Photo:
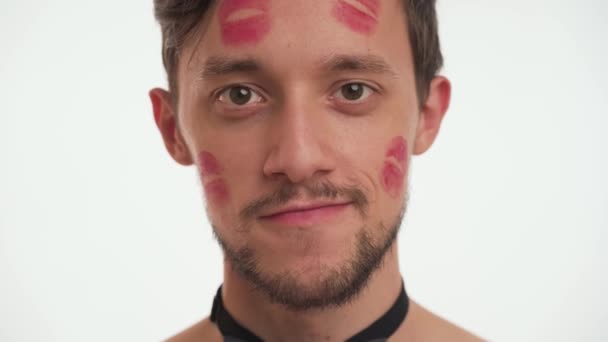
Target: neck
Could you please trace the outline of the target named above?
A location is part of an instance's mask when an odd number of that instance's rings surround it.
[[[265,341],[309,341],[313,340],[336,341],[343,341],[372,323],[386,312],[393,304],[401,290],[402,280],[399,270],[397,254],[397,246],[396,241],[385,256],[380,268],[373,273],[367,285],[353,301],[341,307],[318,310],[319,309],[295,312],[275,303],[271,303],[266,296],[253,288],[250,283],[234,270],[227,262],[224,266],[224,283],[222,287],[222,295],[226,309],[242,325]]]

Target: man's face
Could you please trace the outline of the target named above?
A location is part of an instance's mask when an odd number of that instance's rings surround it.
[[[179,127],[176,134],[198,168],[206,199],[208,215],[229,262],[242,276],[267,293],[271,298],[295,309],[343,304],[359,291],[394,241],[406,205],[409,162],[412,153],[420,153],[428,148],[436,132],[424,141],[416,141],[421,135],[413,65],[404,12],[399,0],[280,1],[276,0],[223,0],[211,7],[196,38],[192,39],[181,55],[178,70],[179,97],[177,102]]]

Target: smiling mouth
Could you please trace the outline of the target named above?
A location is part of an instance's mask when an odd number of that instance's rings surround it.
[[[339,214],[349,207],[353,203],[349,202],[347,203],[339,203],[318,205],[296,208],[290,208],[268,215],[260,216],[260,220],[287,225],[308,226],[322,223],[327,221]]]

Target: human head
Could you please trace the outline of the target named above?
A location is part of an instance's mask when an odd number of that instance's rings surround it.
[[[170,82],[171,93],[156,89],[151,92],[156,121],[171,155],[179,164],[197,164],[208,203],[207,211],[228,262],[235,272],[275,300],[295,310],[344,304],[358,293],[393,245],[407,202],[407,179],[411,155],[423,153],[432,145],[449,102],[450,86],[446,79],[435,75],[441,63],[433,1],[367,0],[306,1],[256,0],[223,0],[218,2],[196,1],[156,1],[157,16],[163,28],[164,60]],[[314,214],[275,215],[311,205],[325,207]]]
[[[407,26],[413,57],[418,99],[421,105],[427,97],[431,80],[435,77],[443,64],[443,58],[440,46],[436,10],[436,0],[401,0],[407,23]],[[154,0],[155,17],[161,26],[162,38],[162,52],[163,62],[167,75],[170,93],[175,97],[178,93],[177,66],[183,47],[189,39],[193,39],[202,19],[208,11],[215,0]]]

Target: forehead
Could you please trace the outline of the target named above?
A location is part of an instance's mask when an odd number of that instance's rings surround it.
[[[186,46],[184,55],[192,56],[182,69],[192,75],[192,69],[198,68],[210,58],[225,57],[247,57],[257,59],[284,71],[295,70],[309,72],[311,67],[324,58],[334,55],[372,55],[381,57],[398,72],[409,72],[411,68],[411,52],[404,10],[400,0],[308,0],[304,1],[284,0],[220,0],[215,2],[206,15],[197,36]]]

